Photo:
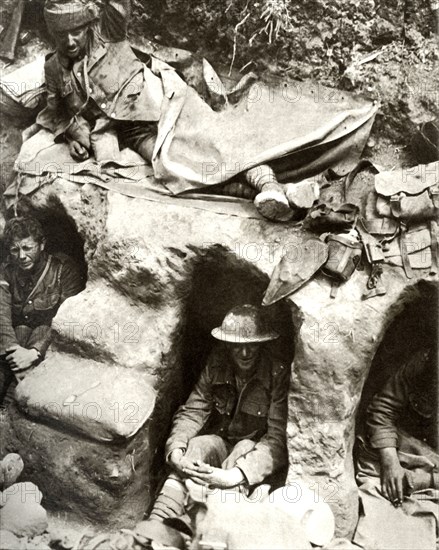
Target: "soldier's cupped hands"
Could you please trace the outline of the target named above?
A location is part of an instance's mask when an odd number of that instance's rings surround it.
[[[196,466],[196,462],[187,457],[182,449],[175,449],[171,454],[169,458],[170,465],[174,468],[173,469],[182,475],[187,477],[186,471],[192,471]]]
[[[87,160],[88,159],[90,155],[88,149],[83,145],[77,141],[73,140],[69,142],[69,150],[70,154],[74,160],[81,161]]]
[[[216,468],[197,460],[195,460],[192,467],[183,470],[184,474],[196,483],[212,488],[216,488],[223,489],[235,487],[241,484],[244,480],[244,476],[240,469],[236,467],[229,469]]]
[[[11,369],[16,375],[21,372],[27,370],[35,364],[39,357],[38,351],[33,348],[29,349],[16,345],[18,346],[11,347],[6,350],[6,359],[8,362]],[[23,377],[18,375],[17,378],[21,379]]]

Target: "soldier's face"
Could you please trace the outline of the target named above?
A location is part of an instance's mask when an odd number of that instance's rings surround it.
[[[44,249],[44,243],[39,243],[32,237],[28,237],[23,239],[14,239],[10,247],[10,254],[15,264],[21,269],[25,271],[30,271],[38,262]]]
[[[256,362],[259,353],[260,347],[260,343],[247,343],[245,344],[228,344],[229,351],[232,358],[236,366],[239,370],[244,372],[249,371],[253,368]]]
[[[88,30],[90,25],[88,24],[79,27],[63,31],[55,31],[53,34],[57,49],[60,53],[72,60],[80,59],[85,55],[88,37]]]

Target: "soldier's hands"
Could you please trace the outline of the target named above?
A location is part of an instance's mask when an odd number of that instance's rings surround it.
[[[169,461],[172,465],[177,466],[184,455],[184,450],[181,448],[177,448],[172,451],[169,457]]]
[[[396,448],[390,447],[388,448],[380,449],[381,475],[381,489],[384,496],[396,507],[401,506],[403,500],[404,488],[406,480],[404,470],[401,465],[398,458]]]
[[[186,457],[182,449],[176,449],[169,455],[169,463],[175,470],[185,477],[189,478],[196,483],[209,487],[222,489],[234,487],[246,481],[244,475],[240,469],[236,467],[228,470],[213,467],[199,460],[194,461]]]
[[[216,468],[204,463],[195,460],[193,468],[187,469],[184,470],[185,475],[197,483],[212,488],[218,488],[222,489],[231,488],[242,484],[245,480],[244,475],[240,469],[236,467],[231,469]]]
[[[180,448],[173,450],[169,457],[169,462],[173,469],[181,474],[185,475],[185,471],[194,468],[195,465],[193,461],[184,456],[184,450]]]
[[[20,380],[23,376],[18,376],[18,372],[19,373],[26,370],[33,366],[39,358],[39,355],[36,349],[33,348],[29,349],[19,346],[14,346],[6,350],[7,355],[6,358],[12,370],[17,376]]]
[[[87,160],[89,157],[89,151],[81,144],[77,141],[73,140],[69,142],[69,150],[70,154],[74,160],[81,161]]]

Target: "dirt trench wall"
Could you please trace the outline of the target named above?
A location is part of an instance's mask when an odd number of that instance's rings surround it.
[[[188,3],[182,0],[169,0],[165,3],[158,1],[134,0],[135,23],[132,28],[133,35],[143,35],[165,44],[189,49],[208,59],[215,66],[222,64],[227,73],[230,67],[243,73],[250,71],[274,73],[301,80],[311,79],[325,85],[360,92],[380,100],[383,105],[373,131],[375,141],[384,137],[403,146],[408,145],[410,136],[419,124],[437,116],[439,80],[439,49],[434,31],[438,28],[439,11],[432,12],[430,0],[391,0],[386,2],[349,0],[306,0],[302,2],[290,2],[286,0],[264,0],[252,3],[242,0],[231,0],[225,3],[209,0]]]
[[[86,290],[63,304],[55,319],[56,337],[51,352],[69,363],[77,358],[78,369],[84,360],[94,360],[110,369],[117,367],[147,373],[158,393],[156,409],[150,428],[154,437],[148,445],[154,452],[149,471],[145,473],[141,502],[150,502],[163,469],[163,442],[168,432],[172,414],[186,396],[202,367],[211,345],[210,330],[219,324],[226,311],[235,304],[247,301],[259,303],[274,267],[283,253],[290,253],[292,261],[302,261],[300,244],[310,236],[300,230],[259,219],[213,212],[176,199],[166,203],[128,198],[112,192],[106,193],[91,187],[59,182],[41,189],[33,198],[35,203],[46,204],[50,193],[57,194],[68,213],[75,221],[84,243],[89,278]],[[419,295],[417,280],[430,277],[422,273],[409,282],[399,268],[387,268],[383,276],[388,294],[365,301],[360,300],[367,281],[367,272],[359,271],[340,289],[335,299],[330,298],[330,281],[320,274],[270,313],[283,335],[285,355],[292,367],[288,421],[289,483],[303,476],[335,512],[338,536],[351,536],[357,519],[358,499],[353,470],[352,450],[355,434],[355,420],[363,386],[374,356],[387,328],[398,313]],[[120,501],[120,488],[115,481],[98,479],[101,474],[89,472],[85,458],[72,477],[68,472],[63,482],[81,487],[81,499],[87,500],[87,491],[98,492],[105,486],[104,507],[93,514],[94,522],[116,517],[112,525],[129,524],[136,520],[128,503]],[[56,471],[63,471],[63,457],[55,451],[50,463],[56,463]],[[39,482],[43,493],[50,493],[52,485]],[[64,505],[61,495],[57,506],[62,510]],[[92,324],[100,330],[88,330]],[[93,483],[79,482],[93,478]],[[89,502],[97,502],[96,494]]]

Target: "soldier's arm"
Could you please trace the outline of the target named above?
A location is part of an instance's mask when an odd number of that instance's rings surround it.
[[[125,39],[127,35],[128,24],[131,16],[131,0],[103,0],[100,2],[101,12],[101,26],[102,34],[110,41],[118,42]]]
[[[77,294],[85,289],[85,278],[82,274],[77,264],[71,258],[67,258],[64,262],[61,269],[60,285],[61,295],[60,304],[68,298]]]
[[[196,436],[205,424],[212,411],[211,376],[209,366],[203,371],[198,382],[185,404],[180,407],[174,417],[171,432],[166,444],[165,454],[168,459],[174,449],[181,449],[186,450],[190,439]]]
[[[252,485],[261,483],[264,479],[276,471],[286,463],[286,433],[288,413],[288,398],[290,375],[290,369],[285,365],[279,365],[274,368],[273,375],[273,384],[270,405],[267,420],[267,433],[261,438],[252,451],[237,460],[236,465],[244,474],[248,483]]]
[[[4,354],[6,350],[14,346],[19,346],[18,341],[12,324],[11,305],[12,300],[9,283],[8,279],[4,270],[0,268],[0,354]]]
[[[370,445],[377,450],[380,458],[380,468],[381,488],[383,495],[393,503],[396,507],[401,505],[405,488],[405,474],[398,457],[397,450],[398,443],[397,422],[403,410],[408,403],[410,382],[407,377],[406,367],[402,367],[374,397],[367,411],[367,419],[366,423],[368,431]]]
[[[62,265],[60,276],[60,299],[59,306],[68,298],[77,294],[83,290],[85,285],[84,279],[81,275],[80,271],[74,261],[67,257]],[[34,329],[29,340],[29,347],[35,348],[39,353],[42,359],[44,358],[52,338],[52,328],[46,325],[42,325]]]
[[[397,429],[397,423],[401,413],[408,403],[409,386],[410,382],[407,377],[406,368],[402,366],[395,375],[390,378],[381,390],[373,398],[367,410],[367,417],[366,424],[370,443],[372,447],[377,449],[391,447],[397,447],[398,438]]]
[[[55,62],[50,58],[46,63],[44,68],[45,74],[45,79],[47,94],[47,100],[46,107],[38,114],[36,122],[39,126],[48,130],[55,134],[55,140],[59,141],[63,139],[63,134],[71,123],[71,119],[68,115],[64,103],[58,84],[55,72],[56,68]]]
[[[70,117],[61,92],[56,75],[57,66],[55,60],[51,58],[45,63],[45,79],[47,94],[47,100],[46,107],[37,115],[36,126],[38,129],[42,127],[50,131],[54,134],[56,142],[60,142],[65,139],[67,142],[76,141],[88,150],[90,149],[90,138],[91,128],[87,121],[81,116]]]
[[[28,340],[26,348],[34,348],[38,352],[39,356],[37,359],[40,360],[44,359],[46,353],[51,341],[52,337],[52,327],[45,325],[40,325],[33,330]]]

